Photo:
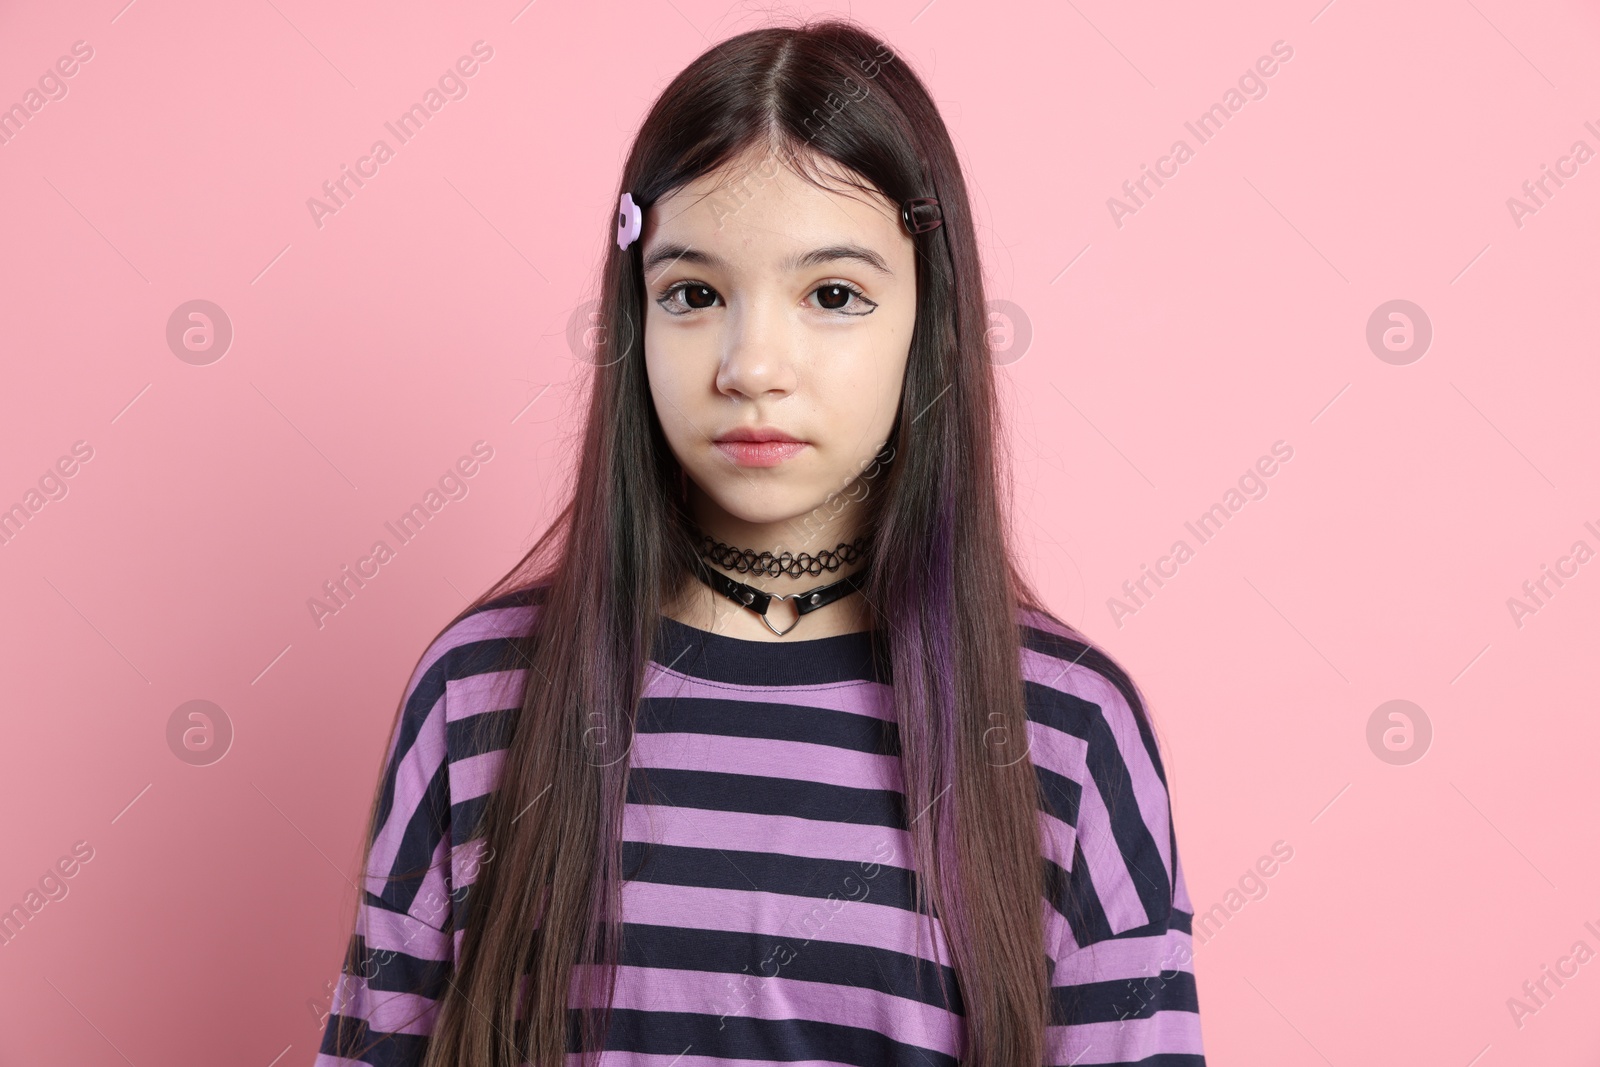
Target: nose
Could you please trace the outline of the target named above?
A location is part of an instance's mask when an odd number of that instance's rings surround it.
[[[731,304],[723,321],[722,354],[717,371],[716,386],[719,392],[734,398],[752,398],[781,396],[793,391],[798,381],[797,355],[799,350],[798,323],[785,307],[781,298],[771,294],[754,294]]]

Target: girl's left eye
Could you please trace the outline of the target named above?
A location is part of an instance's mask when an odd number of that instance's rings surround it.
[[[854,286],[843,282],[835,282],[822,284],[812,291],[813,294],[826,294],[823,298],[823,309],[838,311],[852,315],[869,315],[876,304],[866,298],[863,292]],[[867,304],[865,310],[845,311],[852,303],[856,305]],[[840,301],[835,305],[830,301]]]

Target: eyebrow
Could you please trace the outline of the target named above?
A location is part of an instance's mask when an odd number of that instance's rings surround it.
[[[818,248],[794,256],[780,266],[792,271],[842,260],[858,261],[878,273],[892,277],[893,273],[882,256],[870,249],[859,245],[846,243]],[[681,261],[715,269],[727,270],[728,264],[715,254],[683,244],[670,242],[659,245],[644,258],[642,266],[645,274],[649,275],[659,266]]]

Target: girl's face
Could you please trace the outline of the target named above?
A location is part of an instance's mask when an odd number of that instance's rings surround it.
[[[897,414],[916,308],[914,245],[899,223],[898,207],[874,191],[825,192],[768,157],[754,157],[700,179],[647,208],[641,235],[645,285],[644,357],[654,405],[670,447],[691,478],[691,507],[703,530],[737,545],[815,551],[854,537],[853,511],[840,511],[843,500],[865,497],[852,482],[873,467]],[[741,430],[756,439],[791,438],[794,443],[738,441]]]

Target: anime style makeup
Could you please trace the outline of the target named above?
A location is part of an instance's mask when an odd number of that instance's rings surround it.
[[[645,360],[652,398],[668,443],[690,478],[690,504],[702,529],[725,542],[798,552],[833,546],[857,533],[848,508],[818,532],[803,521],[832,495],[846,491],[884,446],[897,414],[916,311],[915,249],[893,203],[875,191],[852,187],[833,161],[820,160],[829,189],[823,189],[764,154],[749,155],[657,201],[644,214],[642,258],[645,287]]]

